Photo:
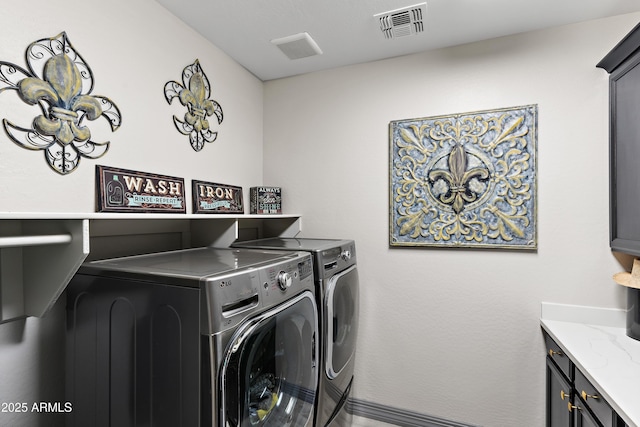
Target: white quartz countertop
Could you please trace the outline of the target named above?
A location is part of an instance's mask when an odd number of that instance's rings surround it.
[[[544,330],[550,335],[612,407],[630,427],[640,427],[640,341],[631,338],[626,335],[626,312],[622,310],[597,308],[548,303],[542,303],[541,324]]]

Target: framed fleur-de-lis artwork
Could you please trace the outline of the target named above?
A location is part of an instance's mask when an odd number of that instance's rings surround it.
[[[390,150],[390,246],[395,247],[478,248],[537,250],[537,171],[537,104],[516,107],[442,116],[392,121],[389,126]]]
[[[174,115],[173,119],[176,129],[182,134],[188,136],[192,148],[197,152],[202,150],[206,142],[211,143],[217,139],[218,132],[212,130],[208,117],[215,116],[218,126],[223,122],[223,109],[217,101],[210,99],[211,93],[211,85],[197,58],[194,63],[184,68],[182,74],[182,83],[171,81],[166,83],[164,89],[165,98],[170,105],[174,99],[178,98],[181,104],[187,108],[183,121]]]
[[[66,33],[62,32],[55,37],[38,40],[29,45],[26,52],[27,69],[9,62],[0,61],[0,93],[7,90],[14,90],[25,103],[39,107],[39,114],[33,118],[29,127],[17,125],[5,118],[3,122],[4,129],[11,140],[23,148],[44,151],[46,161],[53,170],[63,175],[73,172],[78,166],[82,157],[94,159],[104,156],[109,148],[110,141],[96,142],[92,140],[92,132],[87,122],[102,118],[107,120],[112,131],[116,131],[121,125],[121,115],[116,105],[108,98],[98,95],[91,95],[94,85],[94,78],[90,67],[73,46]]]

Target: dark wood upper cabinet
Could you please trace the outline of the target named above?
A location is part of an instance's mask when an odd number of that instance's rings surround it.
[[[612,250],[640,257],[640,65],[640,23],[616,45],[596,66],[607,70],[610,75],[610,151],[610,246]]]

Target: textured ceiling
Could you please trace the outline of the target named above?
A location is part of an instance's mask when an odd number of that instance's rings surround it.
[[[326,69],[398,56],[566,24],[640,11],[640,0],[427,0],[424,32],[414,35],[387,40],[382,34],[376,14],[417,4],[419,0],[169,0],[156,0],[163,6],[229,55],[263,81]],[[323,54],[292,60],[270,41],[304,32],[309,33],[322,50]]]

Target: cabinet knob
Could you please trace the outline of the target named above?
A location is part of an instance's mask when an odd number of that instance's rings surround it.
[[[574,408],[575,409],[578,409],[580,412],[582,409],[582,408],[578,406],[572,405],[571,401],[570,403],[569,401],[567,407],[569,412],[572,412]]]
[[[554,351],[553,349],[549,349],[548,353],[549,355],[549,356],[553,357],[555,355],[561,356],[565,355],[561,352]]]
[[[566,399],[564,398],[568,398],[571,396],[567,393],[563,391],[565,390],[561,390],[560,395],[561,399],[564,400]]]
[[[583,390],[581,393],[582,398],[586,401],[589,398],[596,399],[600,399],[600,396],[596,395],[590,395],[586,393],[587,392]]]

